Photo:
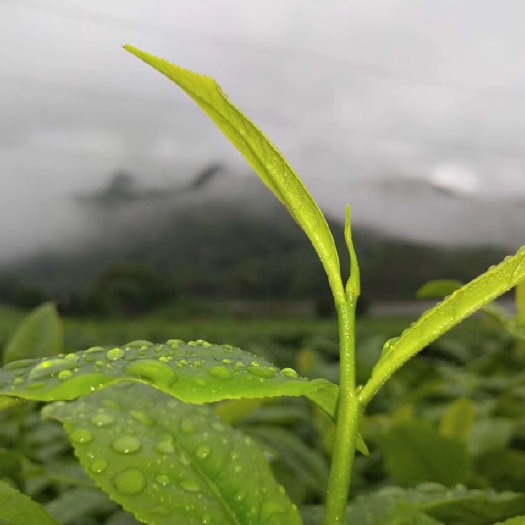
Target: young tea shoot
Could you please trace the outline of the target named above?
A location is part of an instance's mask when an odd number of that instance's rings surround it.
[[[174,338],[161,345],[139,340],[116,347],[97,346],[75,353],[62,353],[61,328],[50,305],[33,314],[8,347],[0,374],[0,409],[15,408],[27,400],[44,402],[43,416],[61,422],[81,464],[92,482],[141,522],[157,525],[300,525],[305,518],[275,478],[261,444],[219,417],[210,404],[227,400],[257,400],[282,397],[306,397],[335,423],[335,435],[325,503],[307,518],[319,524],[334,525],[345,523],[355,449],[367,452],[358,430],[367,406],[384,384],[403,364],[456,325],[525,279],[525,249],[519,251],[465,286],[459,287],[396,338],[387,341],[369,379],[363,384],[356,384],[355,316],[360,290],[360,273],[351,233],[351,209],[347,208],[345,238],[350,257],[350,277],[344,283],[335,242],[324,215],[303,183],[276,147],[227,97],[213,79],[184,69],[128,45],[125,49],[173,81],[203,110],[246,159],[255,172],[281,202],[309,238],[326,272],[339,322],[340,372],[338,385],[323,379],[305,379],[290,368],[278,368],[267,360],[232,346],[217,345],[201,340],[185,342]],[[14,524],[57,523],[45,508],[0,480],[0,519]],[[419,511],[403,509],[396,511],[397,522],[416,522]],[[517,295],[519,326],[523,326],[525,303],[522,284]],[[358,505],[348,517],[353,525],[363,523]],[[419,523],[442,523],[428,517]]]

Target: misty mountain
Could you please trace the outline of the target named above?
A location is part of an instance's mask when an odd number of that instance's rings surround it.
[[[326,298],[328,290],[320,262],[306,237],[279,202],[274,198],[256,177],[230,174],[223,166],[213,165],[196,174],[189,182],[161,190],[137,187],[131,174],[117,173],[103,190],[89,195],[75,196],[83,221],[90,226],[73,242],[59,250],[43,251],[21,259],[4,269],[4,275],[13,276],[58,296],[87,289],[107,267],[123,262],[154,269],[166,277],[178,293],[193,296],[264,298]],[[424,281],[434,278],[453,278],[466,281],[502,258],[501,249],[482,247],[446,247],[400,239],[369,225],[365,226],[357,224],[354,235],[361,262],[365,295],[370,298],[409,298]],[[415,201],[424,198],[428,204],[431,194],[435,203],[454,207],[462,197],[429,186],[408,184],[399,191],[399,197],[408,195]],[[342,224],[329,217],[340,255],[345,253]],[[397,187],[393,185],[387,189],[388,196],[396,195]],[[342,256],[343,272],[348,266],[347,256]]]
[[[430,179],[410,177],[400,175],[351,183],[346,190],[343,186],[338,187],[331,199],[330,211],[341,210],[349,199],[354,209],[353,215],[358,224],[380,232],[389,237],[393,236],[411,241],[442,246],[475,246],[486,245],[504,248],[508,251],[515,251],[520,245],[525,244],[525,199],[521,196],[505,196],[463,191],[454,187],[435,184]]]

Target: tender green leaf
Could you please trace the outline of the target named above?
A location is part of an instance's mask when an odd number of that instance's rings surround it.
[[[15,361],[0,370],[0,394],[38,401],[54,401],[75,399],[120,381],[137,381],[148,384],[185,402],[200,404],[230,399],[290,396],[306,396],[330,414],[334,414],[338,387],[324,379],[304,379],[290,368],[278,369],[264,359],[234,347],[213,345],[204,341],[192,341],[185,343],[171,338],[166,344],[156,345],[147,341],[135,341],[121,347],[112,348],[94,347],[84,351],[45,359]]]
[[[445,299],[432,309],[423,314],[413,325],[402,333],[400,337],[386,347],[368,382],[360,393],[360,400],[364,403],[368,403],[390,376],[412,357],[432,342],[466,318],[516,285],[525,277],[525,248],[521,248],[514,256],[509,256],[501,263],[464,286]]]
[[[440,422],[440,432],[442,436],[462,442],[466,442],[470,435],[474,423],[475,415],[475,408],[473,403],[469,399],[461,398],[451,403],[447,408]]]
[[[440,299],[452,293],[458,289],[464,284],[456,280],[447,280],[444,279],[440,280],[435,280],[429,281],[424,284],[417,290],[416,295],[417,299]]]
[[[12,525],[26,525],[30,524],[47,525],[59,525],[48,513],[45,508],[40,505],[8,484],[0,480],[0,522]]]
[[[185,404],[171,398],[152,388],[138,384],[122,384],[70,403],[55,403],[44,408],[44,416],[59,419],[63,423],[82,465],[98,486],[139,519],[153,525],[180,523],[187,525],[220,524],[225,525],[257,524],[293,525],[302,523],[297,510],[290,502],[274,479],[264,456],[253,440],[222,422],[211,408]]]
[[[394,481],[404,486],[413,486],[419,483],[432,481],[451,486],[464,481],[468,475],[469,463],[466,445],[442,436],[430,426],[422,422],[415,421],[393,427],[390,431],[380,438],[379,443],[385,458],[385,466]]]
[[[131,46],[125,46],[125,49],[145,62],[174,82],[194,100],[245,158],[266,185],[285,206],[310,239],[321,260],[329,279],[335,297],[341,301],[345,299],[340,273],[340,264],[334,240],[325,218],[321,211],[302,182],[279,151],[258,128],[239,111],[228,99],[214,79],[186,70]]]
[[[63,348],[63,330],[62,323],[55,307],[53,303],[46,303],[30,312],[7,343],[3,356],[3,364],[24,359],[37,358],[59,354]]]

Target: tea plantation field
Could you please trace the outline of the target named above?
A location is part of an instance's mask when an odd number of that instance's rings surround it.
[[[360,431],[369,451],[368,457],[361,454],[356,459],[352,496],[354,501],[348,512],[354,523],[389,524],[389,516],[408,516],[398,523],[492,524],[525,512],[525,347],[487,319],[479,316],[466,322],[429,347],[391,379],[372,404]],[[200,320],[177,322],[158,316],[129,319],[95,320],[68,319],[64,321],[65,348],[68,353],[98,345],[113,346],[139,339],[160,342],[175,338],[186,340],[203,339],[216,343],[228,343],[264,356],[280,367],[292,367],[307,377],[322,377],[338,382],[336,320],[283,319],[279,320]],[[76,462],[59,423],[41,420],[37,404],[28,403],[0,412],[0,477],[45,505],[60,523],[79,525],[99,524],[122,525],[138,523],[130,516],[98,490]],[[287,398],[277,401],[231,401],[218,404],[215,409],[224,420],[240,428],[263,446],[275,475],[301,510],[307,524],[319,523],[316,513],[324,500],[334,428],[327,416],[302,398]],[[364,318],[358,320],[358,378],[361,383],[368,377],[386,339],[397,336],[412,318]],[[4,308],[0,309],[0,343],[3,347],[17,324],[24,318],[24,312]]]

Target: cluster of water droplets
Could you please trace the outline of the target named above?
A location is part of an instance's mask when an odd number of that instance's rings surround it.
[[[217,346],[202,340],[185,342],[173,339],[160,346],[147,341],[134,341],[120,347],[108,348],[96,346],[82,352],[65,354],[38,360],[26,360],[8,364],[3,371],[10,373],[0,377],[0,389],[25,393],[32,398],[44,400],[69,399],[101,389],[115,381],[129,378],[148,383],[183,400],[194,402],[209,402],[225,398],[235,384],[236,397],[249,394],[252,387],[265,384],[270,379],[278,385],[291,381],[306,381],[290,368],[279,369],[262,359],[229,345]]]
[[[263,458],[251,438],[240,433],[218,419],[210,408],[187,405],[148,390],[148,395],[161,396],[155,405],[141,402],[138,409],[129,410],[123,403],[110,398],[93,410],[90,399],[80,400],[81,414],[75,413],[76,424],[69,434],[81,457],[87,457],[87,471],[96,479],[103,478],[122,504],[132,512],[137,511],[130,502],[139,496],[153,501],[144,506],[151,509],[151,516],[166,517],[184,521],[184,517],[200,517],[202,524],[216,522],[221,513],[231,517],[241,515],[254,522],[268,524],[284,524],[289,511],[282,486],[268,487],[258,479],[262,465],[257,464]],[[139,398],[142,390],[123,385],[117,389]],[[161,410],[163,400],[169,411]],[[169,412],[174,416],[161,418]]]

